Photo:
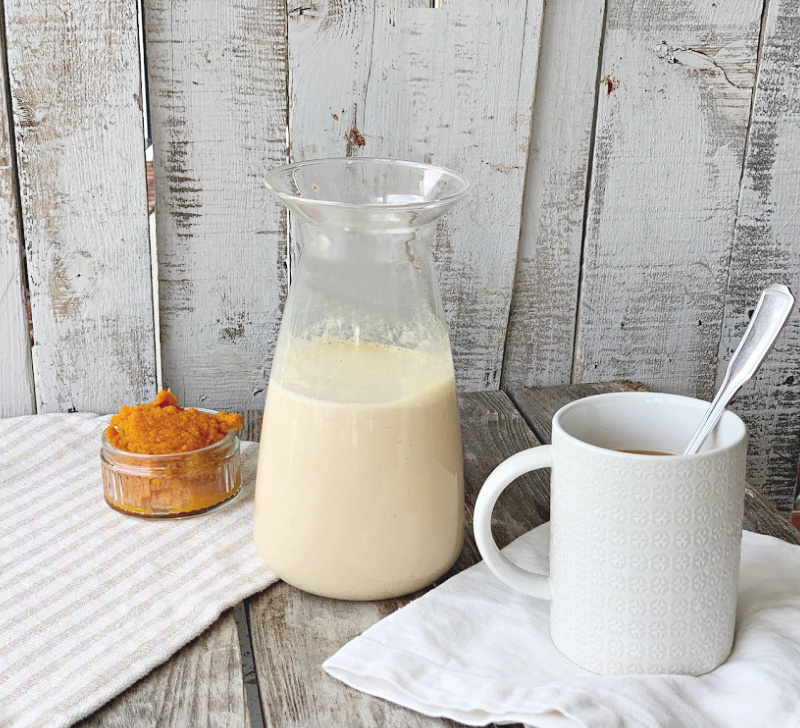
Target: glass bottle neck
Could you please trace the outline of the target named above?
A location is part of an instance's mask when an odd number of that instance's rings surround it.
[[[354,265],[385,264],[389,263],[421,265],[421,257],[430,260],[431,249],[435,238],[436,223],[432,222],[420,226],[379,229],[361,227],[341,227],[337,225],[319,224],[304,220],[295,220],[295,237],[301,261],[306,256],[333,261],[348,262]]]
[[[290,330],[292,336],[310,339],[321,337],[370,341],[374,343],[449,350],[443,310],[430,249],[435,233],[435,222],[414,228],[396,228],[381,231],[344,229],[298,221],[296,233],[299,237],[300,256],[292,274],[292,282],[285,310],[282,336]]]

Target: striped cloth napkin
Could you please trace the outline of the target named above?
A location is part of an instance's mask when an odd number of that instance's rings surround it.
[[[114,512],[103,500],[99,458],[101,434],[110,418],[87,414],[51,414],[0,420],[0,705],[0,725],[4,728],[57,727],[70,725],[105,704],[205,630],[225,610],[277,580],[257,555],[252,539],[253,494],[257,446],[242,442],[242,492],[232,503],[218,511],[190,519],[145,520]]]

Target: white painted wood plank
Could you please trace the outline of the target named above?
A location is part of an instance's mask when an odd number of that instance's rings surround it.
[[[279,0],[226,0],[214,3],[185,0],[146,0],[145,20],[154,149],[162,364],[165,384],[171,387],[182,403],[218,408],[244,409],[261,408],[285,290],[285,216],[278,204],[269,199],[261,181],[265,171],[286,161],[285,4]]]
[[[449,166],[465,174],[474,185],[472,197],[454,210],[440,229],[434,254],[451,334],[459,386],[466,389],[498,388],[514,273],[542,13],[541,2],[470,3],[465,0],[443,0],[441,10],[407,6],[424,4],[383,1],[342,4],[330,2],[310,11],[289,11],[290,136],[294,158],[354,155],[400,157]]]
[[[544,9],[541,46],[533,114],[532,138],[526,177],[518,257],[503,365],[503,386],[544,386],[569,383],[571,379],[586,192],[598,72],[600,42],[603,30],[604,3],[576,3],[572,0],[548,0]]]
[[[610,0],[605,34],[597,124],[578,317],[574,381],[596,381],[612,378],[637,379],[657,389],[709,397],[713,388],[727,274],[756,59],[762,0],[731,0],[714,3],[674,2],[670,0]]]
[[[7,75],[5,40],[0,34],[0,418],[34,413],[34,392],[26,307],[22,241],[16,175],[12,149],[10,120],[8,114]]]
[[[716,381],[721,382],[729,358],[741,337],[748,322],[748,316],[764,287],[773,282],[786,283],[796,295],[800,294],[800,104],[800,5],[794,0],[771,0],[768,7],[748,140],[731,261]],[[750,478],[764,490],[783,513],[789,513],[794,490],[800,441],[800,317],[796,312],[754,381],[747,385],[737,397],[732,407],[748,421],[750,439],[748,461]]]
[[[34,330],[33,361],[38,411],[89,410],[108,412],[122,404],[151,397],[155,386],[154,342],[142,124],[136,1],[99,3],[88,0],[6,0],[5,5],[9,71]]]
[[[288,15],[288,60],[290,152],[293,161],[332,156],[386,156],[393,150],[381,137],[391,130],[366,129],[365,118],[369,109],[385,102],[390,95],[387,83],[391,67],[401,61],[392,54],[398,37],[397,22],[408,8],[428,8],[428,0],[325,0],[313,3],[290,0]]]

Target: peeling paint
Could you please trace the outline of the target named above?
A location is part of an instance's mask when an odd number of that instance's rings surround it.
[[[615,90],[619,87],[619,81],[611,76],[607,75],[600,79],[600,83],[605,85],[606,89],[606,94],[609,95]]]
[[[359,130],[356,125],[353,125],[345,136],[346,144],[346,155],[351,157],[355,149],[364,147],[366,144],[366,138]]]

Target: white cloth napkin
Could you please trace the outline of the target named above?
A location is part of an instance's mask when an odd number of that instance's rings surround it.
[[[493,576],[481,562],[381,621],[342,648],[322,666],[331,675],[360,690],[431,716],[443,716],[471,725],[519,722],[543,728],[797,728],[800,724],[800,548],[767,536],[744,532],[736,636],[733,652],[725,664],[705,676],[597,676],[580,668],[559,653],[549,637],[549,603],[514,592]],[[504,552],[515,562],[534,571],[548,570],[549,523],[517,539]]]
[[[64,727],[97,709],[169,657],[212,624],[223,611],[277,580],[259,558],[252,541],[253,486],[257,448],[251,443],[242,443],[243,493],[217,512],[182,520],[147,520],[118,514],[104,503],[100,466],[100,436],[109,418],[85,414],[54,414],[0,420],[0,724],[3,728]]]

